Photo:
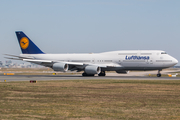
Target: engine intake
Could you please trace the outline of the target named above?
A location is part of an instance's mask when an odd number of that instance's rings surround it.
[[[85,73],[88,74],[99,74],[101,72],[101,68],[97,66],[86,66],[85,69]]]
[[[63,63],[54,63],[52,67],[53,70],[56,71],[61,71],[65,72],[68,71],[69,66],[67,65],[69,64]]]

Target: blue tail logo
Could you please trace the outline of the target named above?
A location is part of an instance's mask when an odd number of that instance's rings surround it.
[[[16,34],[17,37],[21,48],[22,53],[25,54],[44,54],[30,39],[21,31],[17,31]]]

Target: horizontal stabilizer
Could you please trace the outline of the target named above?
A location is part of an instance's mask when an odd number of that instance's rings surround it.
[[[23,59],[17,58],[15,58],[5,57],[3,58],[10,59],[17,60],[21,60]]]

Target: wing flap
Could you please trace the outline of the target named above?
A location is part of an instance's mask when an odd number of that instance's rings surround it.
[[[85,65],[83,63],[73,62],[62,62],[65,63],[69,65],[75,65],[80,66]]]
[[[53,61],[46,60],[42,60],[30,59],[23,59],[23,61],[31,62],[44,63],[53,63]]]

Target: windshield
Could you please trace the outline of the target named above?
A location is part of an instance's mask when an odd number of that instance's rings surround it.
[[[161,52],[161,54],[168,54],[165,52]]]

